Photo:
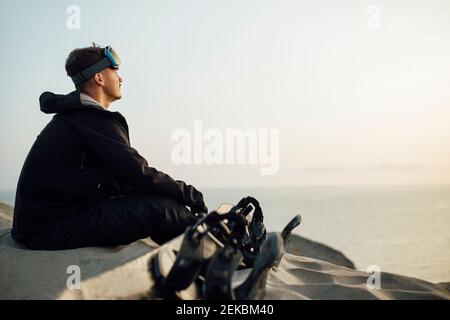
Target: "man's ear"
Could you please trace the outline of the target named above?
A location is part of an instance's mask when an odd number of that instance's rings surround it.
[[[102,73],[96,73],[93,78],[94,78],[95,83],[100,86],[103,86],[104,82],[104,80],[101,74]]]

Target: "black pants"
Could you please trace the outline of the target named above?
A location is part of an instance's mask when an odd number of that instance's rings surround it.
[[[174,200],[159,196],[134,194],[103,200],[78,213],[49,224],[39,231],[27,244],[31,249],[43,249],[48,250],[69,249],[92,246],[112,246],[129,244],[139,239],[149,237],[160,245],[183,233],[188,226],[195,223],[197,219],[186,207]]]

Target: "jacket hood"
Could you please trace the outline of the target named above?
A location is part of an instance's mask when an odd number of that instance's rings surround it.
[[[80,91],[76,90],[66,95],[61,94],[57,94],[50,92],[46,92],[42,93],[39,99],[41,111],[47,114],[58,113],[63,113],[79,109],[92,107],[97,108],[93,106],[83,105],[80,99]]]

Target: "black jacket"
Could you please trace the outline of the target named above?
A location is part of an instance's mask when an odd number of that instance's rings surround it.
[[[148,166],[147,161],[134,149],[130,146],[128,127],[125,119],[119,112],[111,112],[97,106],[81,104],[79,90],[66,95],[61,95],[45,92],[40,96],[40,108],[45,113],[57,113],[37,137],[24,163],[17,186],[12,235],[18,242],[25,239],[46,224],[71,214],[75,214],[95,201],[122,194],[130,188],[146,194],[155,194],[174,199],[189,207],[195,212],[206,212],[202,194],[193,187],[181,181],[176,181],[166,174]]]

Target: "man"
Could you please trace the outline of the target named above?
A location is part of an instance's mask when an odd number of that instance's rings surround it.
[[[118,74],[120,59],[111,47],[101,48],[94,45],[90,47],[72,50],[66,61],[66,71],[75,84],[76,90],[66,95],[61,95],[45,92],[40,96],[40,109],[45,113],[57,113],[37,138],[26,159],[21,172],[17,187],[12,235],[15,240],[22,242],[33,249],[66,249],[90,246],[107,246],[127,244],[149,236],[157,243],[163,243],[182,233],[186,227],[198,220],[194,213],[207,212],[202,194],[193,187],[181,181],[176,181],[166,174],[148,166],[147,161],[130,145],[128,127],[125,119],[120,113],[108,111],[110,104],[121,98],[121,78]]]

